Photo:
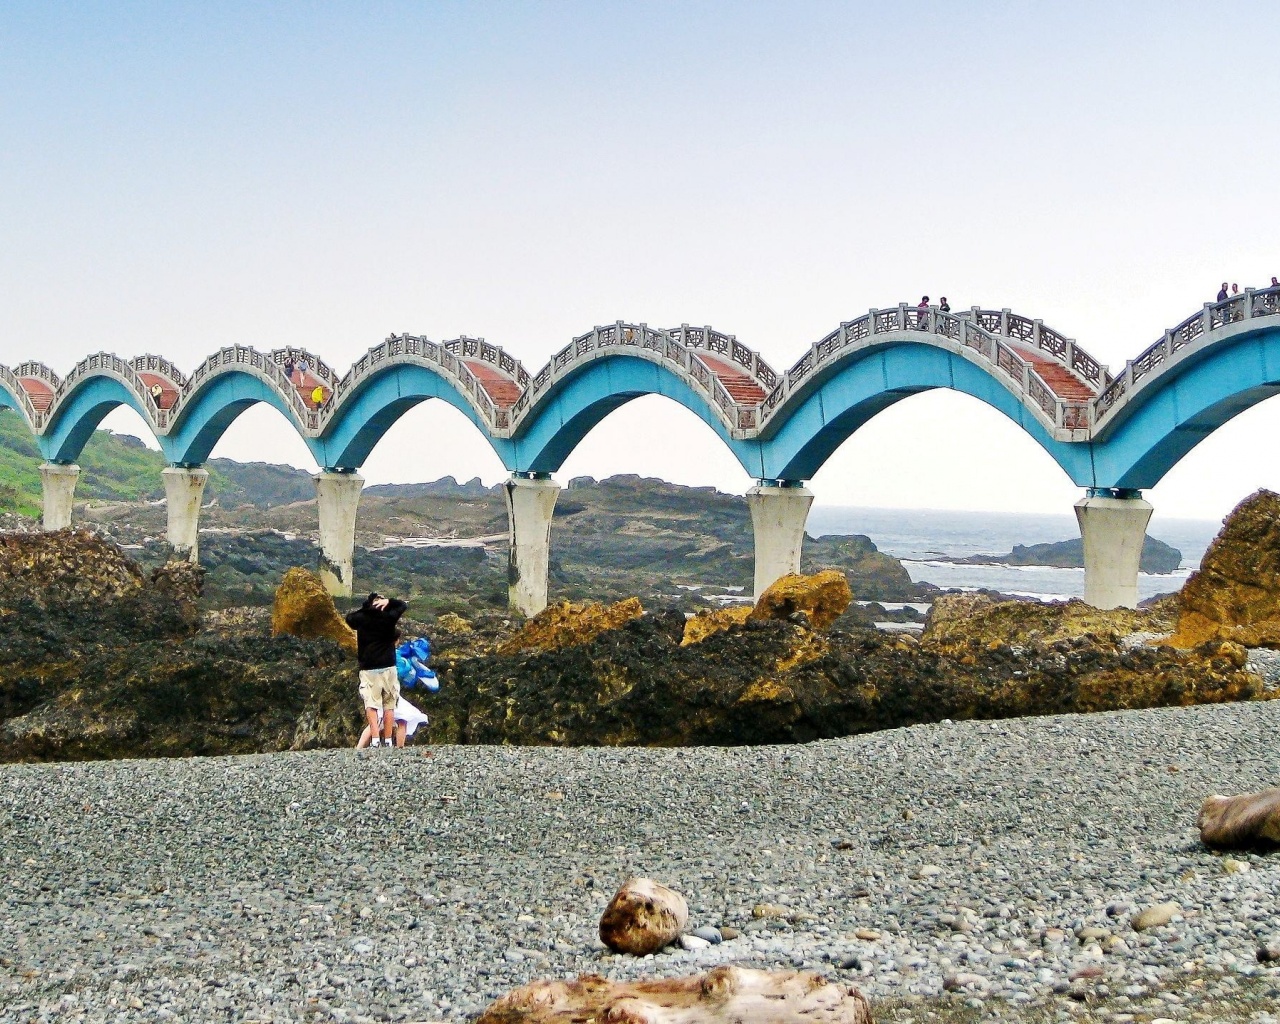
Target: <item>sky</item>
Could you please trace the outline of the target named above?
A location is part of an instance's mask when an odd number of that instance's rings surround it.
[[[1040,318],[1115,368],[1212,297],[1223,279],[1260,287],[1280,271],[1280,242],[1271,226],[1280,138],[1269,126],[1280,92],[1272,4],[959,2],[331,3],[8,3],[0,17],[0,363],[40,358],[62,373],[90,351],[159,352],[189,370],[221,345],[307,346],[340,371],[393,330],[443,340],[467,333],[502,345],[534,371],[575,335],[611,321],[712,324],[786,367],[841,321],[926,294]],[[973,398],[937,390],[899,402],[848,439],[809,484],[821,504],[1063,512],[1082,494],[1020,428]],[[615,411],[570,456],[557,478],[637,473],[741,493],[752,482],[709,428],[673,402],[650,396]],[[1280,403],[1269,400],[1211,435],[1147,494],[1161,517],[1219,518],[1257,486],[1280,487]],[[371,483],[506,475],[486,441],[460,414],[435,400],[410,411],[387,435],[361,470]],[[259,405],[232,424],[213,456],[315,465],[279,413]],[[121,410],[104,425],[145,436],[137,414]]]

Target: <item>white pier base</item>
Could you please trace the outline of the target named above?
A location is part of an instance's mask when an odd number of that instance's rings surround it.
[[[71,527],[74,494],[80,471],[79,465],[51,463],[46,462],[40,466],[43,511],[42,526],[45,531],[53,531]]]
[[[166,496],[168,526],[167,538],[172,560],[198,562],[198,525],[203,492],[209,475],[203,468],[171,467],[164,468],[162,473]]]
[[[1136,497],[1087,497],[1074,505],[1082,537],[1085,567],[1085,602],[1099,609],[1136,608],[1138,604],[1138,575],[1142,549],[1153,506],[1141,498]]]
[[[320,556],[319,575],[329,593],[334,596],[351,596],[353,581],[353,562],[356,516],[364,478],[357,473],[326,470],[314,475],[318,501]]]
[[[508,582],[510,611],[526,616],[533,616],[545,609],[548,601],[548,583],[550,534],[554,509],[561,486],[551,479],[513,476],[504,484],[509,521],[509,559]]]
[[[814,499],[813,493],[802,486],[762,485],[749,488],[746,497],[753,523],[755,559],[754,594],[756,601],[770,585],[783,576],[800,572],[800,562],[808,512]]]

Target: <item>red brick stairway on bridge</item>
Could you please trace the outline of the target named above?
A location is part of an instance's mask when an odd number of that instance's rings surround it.
[[[1088,383],[1078,377],[1063,365],[1045,356],[1037,350],[1029,349],[1013,344],[1012,349],[1030,364],[1046,385],[1058,397],[1069,402],[1086,402],[1095,397],[1096,393]]]
[[[693,353],[722,383],[730,395],[738,405],[751,407],[760,403],[765,398],[765,392],[755,380],[740,367],[732,363],[705,352],[698,351]]]
[[[469,360],[464,360],[465,364],[481,385],[489,396],[499,408],[510,408],[520,397],[522,390],[517,383],[505,376],[495,367],[487,363]]]

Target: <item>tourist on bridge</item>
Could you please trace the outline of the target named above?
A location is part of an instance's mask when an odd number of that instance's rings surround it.
[[[1224,281],[1217,295],[1216,301],[1220,302],[1227,301],[1229,297],[1228,282]]]
[[[947,299],[944,295],[940,300],[939,305],[939,310],[944,313],[950,313],[951,308]]]
[[[283,366],[285,374],[292,384],[297,385],[297,381],[295,376],[296,366],[295,362],[292,357],[288,357]]]
[[[395,662],[397,641],[399,636],[398,621],[408,607],[404,601],[385,597],[375,592],[370,594],[361,607],[347,614],[346,622],[357,633],[357,654],[360,671],[359,692],[363,702],[371,736],[370,746],[394,746],[394,711],[400,696],[400,689]]]
[[[929,301],[929,296],[924,295],[918,304],[917,323],[917,328],[924,330],[927,324]]]

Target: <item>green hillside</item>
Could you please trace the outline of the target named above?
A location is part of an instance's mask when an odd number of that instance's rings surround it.
[[[166,462],[160,452],[147,448],[139,439],[98,429],[90,439],[77,461],[83,470],[76,489],[77,500],[94,499],[122,501],[156,500],[165,496],[161,475]],[[257,463],[243,464],[217,458],[209,463],[210,478],[205,492],[206,501],[216,497],[221,505],[232,507],[248,503],[263,507],[314,498],[314,486],[306,470]],[[39,516],[41,505],[40,465],[43,461],[36,444],[16,412],[0,409],[0,511],[14,511],[31,516]]]

